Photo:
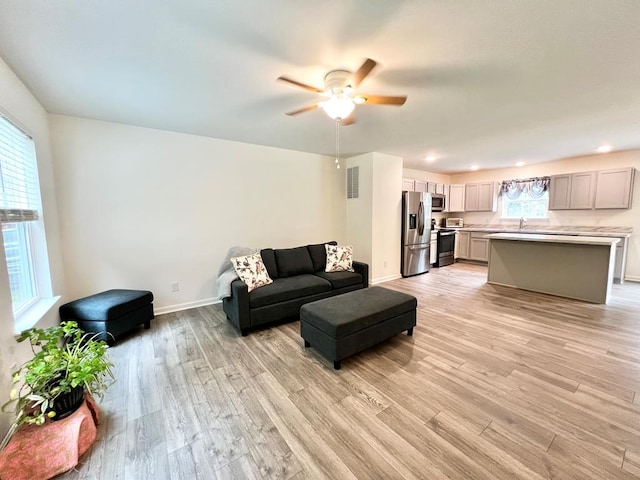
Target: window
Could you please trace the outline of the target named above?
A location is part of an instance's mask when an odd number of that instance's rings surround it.
[[[43,293],[49,297],[51,288],[48,276],[48,262],[46,258],[46,245],[40,218],[41,204],[34,141],[5,117],[0,114],[0,222],[2,226],[2,235],[14,316],[16,320],[40,299]],[[48,288],[42,288],[43,282],[39,277],[45,271]]]
[[[516,199],[511,199],[503,195],[502,218],[507,219],[517,219],[524,217],[528,219],[547,218],[548,204],[548,191],[545,191],[541,197],[537,198],[531,198],[528,193],[523,193]]]
[[[518,219],[522,217],[530,219],[538,219],[547,218],[548,206],[548,192],[550,180],[549,177],[540,177],[521,180],[510,180],[502,182],[500,188],[500,195],[502,198],[502,219]]]

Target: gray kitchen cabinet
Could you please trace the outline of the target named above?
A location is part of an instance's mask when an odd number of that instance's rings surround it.
[[[578,173],[558,175],[551,176],[549,203],[549,210],[578,209],[593,209],[596,190],[597,172],[580,172]]]
[[[469,212],[474,211],[478,211],[478,184],[465,184],[465,192],[464,211]]]
[[[432,265],[436,263],[437,259],[438,252],[437,251],[437,235],[436,231],[431,233],[430,242],[430,264]]]
[[[438,194],[445,194],[445,185],[443,184],[437,183],[435,193]]]
[[[448,185],[448,192],[446,202],[448,204],[447,209],[448,212],[465,212],[465,185]]]
[[[592,209],[594,205],[595,193],[597,176],[596,172],[582,172],[573,174],[571,182],[570,205],[570,209]]]
[[[405,177],[402,182],[402,190],[405,191],[415,191],[415,181],[411,179],[406,179]]]
[[[494,182],[482,182],[484,183],[465,184],[465,192],[464,211],[495,211],[496,204],[495,199],[496,195]]]
[[[416,180],[415,181],[415,185],[414,190],[417,192],[427,192],[428,190],[428,184],[426,181]]]
[[[631,207],[632,194],[633,190],[634,168],[623,168],[617,169],[597,171],[597,182],[595,198],[595,209],[627,209]]]
[[[454,258],[466,259],[470,258],[469,257],[470,232],[464,232],[458,231],[455,236],[454,253]]]
[[[550,177],[549,198],[549,210],[555,210],[570,209],[571,174],[565,174],[563,175],[555,175]]]
[[[427,182],[427,188],[426,192],[434,194],[438,192],[436,192],[437,184],[434,182]]]
[[[483,232],[482,233],[472,232],[470,237],[469,244],[469,254],[468,259],[476,261],[488,262],[489,256],[489,244],[490,240],[483,237],[487,234]]]
[[[496,190],[494,182],[485,182],[478,184],[478,211],[490,211],[492,212],[496,210]]]

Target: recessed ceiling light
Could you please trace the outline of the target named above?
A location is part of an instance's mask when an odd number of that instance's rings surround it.
[[[434,155],[429,155],[425,157],[425,160],[428,162],[433,162],[438,158]]]
[[[479,169],[480,168],[476,165],[474,165],[470,167],[470,170],[475,171]]]
[[[525,165],[525,162],[521,161],[518,162],[517,161],[515,165],[518,167],[521,167]]]
[[[608,153],[612,151],[612,146],[608,145],[601,145],[595,150],[599,153]]]

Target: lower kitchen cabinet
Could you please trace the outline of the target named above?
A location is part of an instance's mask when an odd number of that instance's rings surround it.
[[[432,265],[436,263],[437,261],[438,256],[437,247],[437,233],[431,233],[430,242],[430,264]]]
[[[494,233],[492,232],[486,232],[457,232],[456,239],[455,250],[454,254],[456,259],[471,260],[481,262],[488,262],[489,256],[489,239],[483,237],[489,233]]]
[[[489,239],[483,238],[486,233],[475,234],[477,233],[472,233],[470,238],[469,247],[469,259],[476,261],[488,262],[489,258]]]
[[[467,259],[469,258],[469,252],[470,232],[462,232],[458,231],[456,235],[454,251],[454,258]]]

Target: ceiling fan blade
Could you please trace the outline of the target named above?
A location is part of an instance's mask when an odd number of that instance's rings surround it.
[[[370,59],[366,59],[364,63],[360,67],[353,75],[351,85],[353,88],[357,88],[360,84],[372,70],[377,64],[374,60]]]
[[[344,126],[348,126],[353,124],[356,123],[355,117],[355,113],[351,113],[348,117],[343,120],[341,120],[341,124]]]
[[[285,113],[290,116],[295,115],[309,111],[316,109],[319,105],[315,104],[300,109]]]
[[[279,76],[278,80],[286,82],[307,90],[316,93],[321,93],[324,91],[317,88],[297,81],[283,76]]]
[[[372,105],[375,104],[398,105],[402,105],[406,102],[407,98],[406,96],[384,96],[374,95],[360,94],[356,96],[365,100],[361,104],[368,104]]]

